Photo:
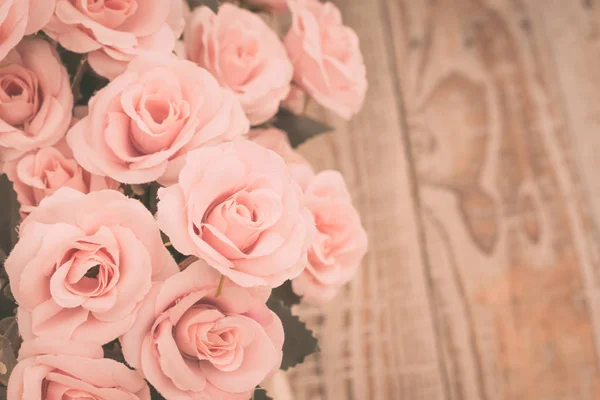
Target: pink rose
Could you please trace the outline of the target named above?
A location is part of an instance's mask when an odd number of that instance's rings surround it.
[[[64,139],[53,147],[46,147],[27,154],[20,159],[6,163],[5,170],[8,177],[13,183],[13,187],[17,194],[17,198],[21,206],[20,212],[23,219],[40,204],[42,199],[49,196],[62,187],[69,187],[84,193],[107,189],[119,189],[119,183],[109,178],[94,175],[82,169],[73,158],[72,153]]]
[[[128,368],[123,364],[110,359],[102,359],[102,347],[86,347],[79,343],[59,340],[40,339],[33,343],[24,342],[26,357],[20,356],[20,361],[13,371],[10,377],[7,390],[7,400],[28,400],[32,399],[53,400],[82,399],[139,400],[150,400],[150,392],[147,384],[139,373]],[[19,353],[24,353],[23,348]]]
[[[248,0],[248,3],[255,6],[263,8],[273,13],[278,13],[284,11],[288,8],[288,0]]]
[[[308,161],[292,148],[287,135],[285,132],[275,128],[269,128],[267,129],[254,129],[250,131],[249,136],[250,140],[268,149],[273,151],[283,158],[289,169],[293,178],[301,187],[303,191],[314,176],[314,171]]]
[[[361,109],[367,88],[366,71],[357,35],[352,29],[342,24],[341,14],[335,5],[329,2],[323,3],[316,0],[299,0],[290,3],[292,14],[292,25],[285,39],[286,48],[294,66],[294,82],[322,105],[333,110],[346,120]]]
[[[56,0],[56,7],[51,20],[44,28],[44,32],[68,50],[78,53],[88,53],[89,64],[99,74],[110,79],[114,78],[124,71],[127,65],[135,56],[148,53],[159,53],[165,56],[173,51],[176,38],[180,36],[183,27],[184,9],[181,0],[115,0],[109,1],[71,0]]]
[[[183,271],[162,282],[155,284],[143,304],[133,328],[121,338],[122,351],[128,364],[142,372],[145,377],[166,399],[245,400],[249,399],[256,386],[281,365],[284,334],[281,321],[265,304],[270,294],[268,287],[245,289],[227,282],[223,285],[221,293],[217,296],[220,274],[199,260]]]
[[[5,262],[12,292],[19,306],[18,313],[19,330],[25,341],[44,336],[52,338],[69,339],[98,344],[107,343],[125,332],[131,327],[141,302],[150,289],[153,281],[162,280],[178,271],[178,267],[164,246],[153,216],[141,203],[113,190],[106,190],[84,194],[70,188],[62,188],[43,200],[40,204],[20,225],[19,241]]]
[[[54,10],[55,0],[4,0],[0,6],[0,28],[2,32],[0,40],[0,61],[8,54],[8,52],[12,49],[19,43],[24,36],[34,33],[44,27],[50,19]]]
[[[356,210],[353,206],[342,175],[336,171],[323,171],[315,176],[305,191],[306,204],[313,215],[316,223],[317,233],[308,255],[309,264],[301,275],[292,281],[292,288],[298,294],[304,296],[303,300],[317,305],[326,303],[334,297],[342,286],[352,280],[367,249],[367,236],[361,224],[360,218]]]
[[[159,190],[157,219],[159,226],[169,237],[174,247],[183,254],[197,256],[239,285],[246,287],[264,285],[275,287],[300,274],[307,262],[307,251],[314,235],[314,222],[304,203],[301,189],[293,180],[283,160],[277,154],[249,141],[242,140],[218,146],[196,150],[189,153],[179,176],[179,183]]]
[[[94,174],[108,176],[122,183],[140,184],[160,179],[161,183],[167,184],[175,179],[188,151],[202,146],[230,140],[248,132],[249,124],[238,101],[231,91],[221,88],[215,79],[205,70],[188,61],[178,59],[174,55],[160,58],[139,58],[131,62],[127,71],[98,92],[89,102],[89,114],[68,131],[67,139],[76,159],[82,167]]]
[[[73,104],[73,96],[70,88],[69,77],[66,70],[61,64],[55,49],[44,39],[25,39],[0,62],[0,164],[17,158],[29,151],[57,143],[64,135],[69,126]]]
[[[285,48],[275,32],[256,14],[225,2],[220,6],[217,16],[207,7],[196,8],[184,34],[185,51],[188,58],[209,71],[215,76],[222,86],[232,89],[237,95],[252,125],[258,125],[268,120],[276,114],[280,103],[288,95],[293,72],[292,66],[287,56]]]

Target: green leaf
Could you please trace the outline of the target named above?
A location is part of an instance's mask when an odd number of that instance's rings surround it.
[[[109,81],[105,78],[95,73],[89,65],[86,55],[72,52],[58,45],[58,51],[61,58],[62,64],[66,67],[70,77],[71,86],[73,86],[75,105],[88,105],[89,99],[100,89],[107,85]]]
[[[104,345],[103,346],[104,353],[104,357],[117,361],[121,363],[126,363],[123,356],[120,343],[118,339],[116,339],[111,342]]]
[[[295,293],[294,293],[292,289],[291,281],[288,280],[278,287],[272,290],[271,297],[282,301],[285,306],[290,307],[294,305],[299,304],[302,298]]]
[[[291,145],[295,148],[307,140],[320,134],[333,130],[331,127],[313,119],[303,115],[299,116],[292,113],[284,109],[280,109],[273,123],[274,126],[286,132],[288,135]]]
[[[216,13],[218,9],[222,2],[221,0],[188,0],[188,3],[191,9],[193,9],[200,6],[205,6],[209,7],[212,11]]]
[[[0,320],[0,336],[4,337],[9,340],[11,344],[15,354],[17,354],[21,343],[21,338],[19,334],[18,324],[16,318],[17,317],[8,317]]]
[[[7,299],[14,303],[16,303],[16,301],[13,295],[11,290],[10,285],[6,285],[3,289],[2,293]]]
[[[285,335],[285,339],[283,347],[283,357],[281,369],[286,370],[298,364],[302,363],[307,356],[318,351],[318,340],[313,336],[312,332],[306,326],[297,316],[293,315],[290,308],[284,305],[283,301],[270,297],[267,303],[268,307],[279,316],[283,325]]]
[[[6,337],[0,336],[0,383],[4,385],[8,385],[8,379],[12,371],[17,363],[16,357],[11,342]]]
[[[146,195],[147,199],[146,201],[146,205],[149,210],[153,215],[157,213],[157,208],[158,198],[157,193],[161,185],[156,182],[151,182],[146,191]]]
[[[13,189],[13,184],[7,179],[6,174],[0,175],[0,250],[2,250],[3,254],[8,255],[12,249],[18,238],[17,227],[20,221],[20,216],[19,212],[20,206],[17,200],[17,196]]]
[[[149,385],[150,388],[151,400],[165,400],[165,399],[162,395],[157,392],[155,388],[151,385]]]
[[[269,397],[265,389],[258,387],[257,387],[253,395],[252,400],[274,400],[270,397]]]
[[[15,314],[15,309],[16,305],[13,298],[10,292],[9,283],[8,277],[4,268],[0,268],[0,319],[3,319],[7,317],[13,317]],[[9,294],[9,296],[6,295]]]

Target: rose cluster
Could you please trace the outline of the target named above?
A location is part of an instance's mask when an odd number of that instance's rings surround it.
[[[292,149],[286,133],[271,126],[280,109],[308,96],[347,119],[361,109],[367,86],[366,73],[355,32],[344,24],[336,6],[316,0],[255,0],[247,2],[277,16],[289,11],[293,24],[282,37],[258,14],[226,1],[216,11],[202,5],[191,10],[184,0],[6,0],[0,7],[0,142],[0,171],[11,181],[20,206],[19,238],[3,265],[14,297],[20,340],[18,363],[9,377],[7,399],[151,399],[149,384],[165,399],[249,399],[258,385],[280,368],[284,354],[284,327],[279,316],[266,305],[274,290],[289,280],[291,289],[306,302],[322,306],[354,277],[367,248],[367,237],[342,175],[335,171],[315,172],[307,161]],[[85,81],[98,83],[87,97],[82,90]],[[108,346],[117,346],[122,359],[108,355]]]

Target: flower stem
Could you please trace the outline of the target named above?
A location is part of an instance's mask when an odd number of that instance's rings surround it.
[[[308,108],[310,103],[311,97],[308,96],[308,94],[305,94],[306,98],[305,96],[304,103],[302,113],[301,115],[306,115],[307,113]]]
[[[180,271],[183,271],[193,263],[199,259],[197,257],[192,255],[193,256],[190,256],[185,259],[178,264]]]
[[[79,84],[82,78],[86,68],[87,60],[87,54],[83,56],[82,56],[80,60],[72,82],[71,87],[73,89]]]
[[[219,285],[218,285],[215,297],[219,297],[221,295],[225,279],[225,276],[223,275],[222,274],[219,283]]]
[[[87,68],[87,53],[81,57],[81,58],[71,84],[71,89],[74,95],[76,101],[80,95],[80,90],[79,86],[85,72]]]

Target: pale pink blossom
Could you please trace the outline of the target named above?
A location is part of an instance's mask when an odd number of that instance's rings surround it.
[[[150,394],[149,387],[139,373],[116,361],[102,358],[103,354],[101,346],[84,345],[80,342],[68,341],[57,339],[52,340],[42,338],[23,343],[20,353],[20,360],[10,376],[7,391],[7,400],[26,400],[35,399],[52,400],[85,399],[136,400],[150,400]]]
[[[321,305],[331,300],[338,292],[341,287],[353,279],[367,250],[367,235],[361,224],[360,217],[353,205],[342,175],[338,171],[322,171],[312,179],[305,190],[305,197],[307,206],[314,216],[317,232],[315,239],[309,251],[307,267],[301,275],[292,281],[293,291],[303,296],[303,300],[309,303]]]
[[[153,216],[139,201],[128,198],[118,191],[106,190],[85,194],[70,188],[63,188],[42,200],[40,204],[20,225],[19,240],[5,262],[12,292],[19,306],[17,313],[20,333],[25,341],[43,337],[65,340],[69,339],[96,344],[106,344],[131,328],[141,302],[150,290],[153,281],[163,280],[178,271],[177,265],[164,246]]]
[[[75,158],[82,167],[94,174],[101,176],[108,176],[122,183],[139,184],[158,180],[165,185],[174,182],[187,152],[200,147],[232,140],[248,132],[249,124],[238,100],[230,90],[222,88],[210,73],[191,62],[170,55],[163,57],[140,57],[131,62],[126,72],[98,92],[89,102],[89,114],[73,126],[68,132],[67,139]]]
[[[17,158],[29,151],[55,144],[64,136],[72,118],[73,98],[67,72],[62,64],[54,47],[44,39],[25,39],[0,62],[0,165]]]
[[[294,68],[294,82],[318,102],[347,119],[361,109],[367,88],[366,71],[357,35],[351,28],[343,25],[339,9],[331,2],[322,3],[317,0],[298,0],[289,2],[292,13],[292,25],[285,39],[285,44]]]
[[[181,0],[124,0],[102,1],[78,0],[56,0],[56,6],[51,21],[43,28],[46,34],[72,52],[88,54],[88,60],[92,68],[99,74],[110,79],[114,78],[124,71],[128,63],[136,56],[151,53],[167,55],[173,51],[176,39],[180,36],[184,25],[185,8]]]
[[[92,174],[81,168],[74,159],[72,153],[64,139],[52,147],[45,147],[31,152],[16,160],[8,162],[5,166],[5,171],[8,177],[13,183],[13,188],[16,192],[22,218],[24,218],[36,208],[43,199],[49,196],[62,187],[69,187],[84,193],[107,189],[119,189],[119,183],[109,178]]]
[[[8,53],[12,49],[16,46],[24,36],[34,33],[41,29],[47,24],[51,17],[54,10],[56,0],[4,0],[0,6],[0,60],[4,58]]]
[[[177,184],[158,190],[159,200],[157,218],[159,226],[169,237],[175,249],[184,254],[198,256],[237,284],[245,287],[265,285],[275,287],[300,274],[305,267],[307,260],[307,251],[314,235],[314,221],[305,206],[301,189],[293,179],[282,158],[275,153],[249,141],[242,140],[189,152]]]
[[[123,353],[128,364],[141,371],[147,380],[167,399],[211,399],[246,400],[250,398],[256,386],[281,366],[284,333],[281,321],[265,304],[271,291],[266,287],[246,289],[226,281],[217,295],[221,275],[202,261],[197,261],[181,272],[160,283],[155,284],[144,301],[135,324],[121,339]]]
[[[238,97],[251,124],[256,126],[275,116],[282,100],[286,98],[289,91],[293,70],[282,42],[274,31],[256,14],[225,2],[220,6],[217,14],[205,6],[195,9],[185,31],[184,37],[186,57],[212,73],[223,86],[232,89]]]

